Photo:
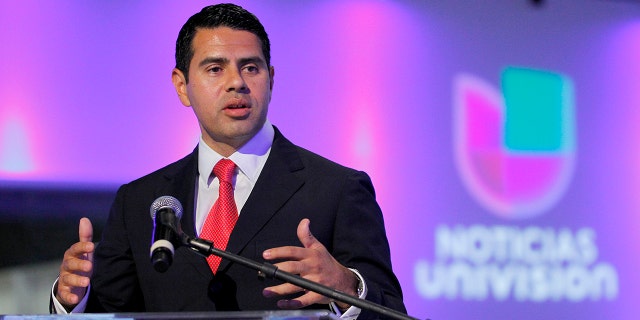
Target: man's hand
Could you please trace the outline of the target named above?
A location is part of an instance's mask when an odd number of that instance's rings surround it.
[[[358,280],[353,272],[336,261],[323,245],[311,234],[309,227],[310,223],[309,219],[304,219],[298,224],[297,233],[298,237],[304,247],[288,246],[270,249],[263,252],[263,257],[267,260],[283,259],[287,261],[275,264],[279,269],[293,274],[297,274],[304,278],[324,285],[351,295],[356,296]],[[326,304],[330,302],[328,298],[313,292],[308,292],[292,300],[278,300],[278,307],[285,309],[299,309],[314,304]],[[303,289],[291,284],[284,284],[263,289],[264,297],[271,297],[303,292]],[[338,305],[342,309],[346,309],[349,305]]]
[[[90,282],[90,278],[93,270],[93,254],[95,246],[92,241],[93,233],[92,224],[88,218],[81,218],[79,225],[79,242],[75,243],[66,251],[60,268],[60,272],[55,295],[57,300],[66,308],[69,310],[73,309],[82,299],[86,293],[87,288]]]

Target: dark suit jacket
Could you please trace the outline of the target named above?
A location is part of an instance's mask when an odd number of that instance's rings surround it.
[[[345,266],[359,270],[368,285],[367,299],[404,312],[401,289],[397,279],[391,269],[390,254],[381,211],[376,201],[373,187],[369,178],[365,173],[346,168],[292,144],[276,129],[272,150],[251,194],[241,212],[228,244],[228,251],[262,262],[262,252],[269,248],[291,245],[301,246],[296,234],[297,225],[304,217],[311,220],[310,228],[315,237],[324,244],[334,257]],[[193,311],[216,310],[277,310],[276,299],[265,299],[261,293],[264,287],[276,284],[276,280],[261,280],[254,270],[223,260],[217,275],[213,276],[204,258],[183,247],[177,248],[172,266],[163,274],[152,269],[149,256],[153,224],[149,211],[151,203],[160,196],[171,195],[178,199],[185,208],[181,223],[183,231],[190,236],[195,236],[194,202],[197,171],[197,147],[194,152],[177,162],[123,186],[119,189],[94,257],[95,263],[87,312]],[[360,319],[377,317],[363,310]]]

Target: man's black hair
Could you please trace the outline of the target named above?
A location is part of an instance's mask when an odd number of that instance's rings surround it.
[[[235,30],[241,30],[250,32],[256,35],[260,40],[262,44],[262,51],[268,67],[270,64],[270,42],[267,34],[263,26],[255,15],[241,7],[234,4],[225,3],[205,7],[199,12],[190,17],[180,30],[176,43],[176,49],[175,53],[176,67],[184,74],[186,83],[188,79],[189,66],[194,54],[192,43],[198,29],[212,29],[218,27],[228,27]]]

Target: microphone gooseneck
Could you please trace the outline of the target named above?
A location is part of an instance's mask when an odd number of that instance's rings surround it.
[[[372,302],[352,296],[294,274],[280,270],[274,265],[266,262],[260,263],[239,255],[215,248],[211,241],[199,238],[192,238],[182,232],[178,223],[182,215],[182,206],[176,198],[169,196],[162,196],[154,201],[150,210],[154,225],[154,231],[150,253],[152,265],[157,272],[165,272],[171,265],[175,249],[174,245],[187,247],[192,251],[205,257],[215,255],[241,265],[258,271],[258,275],[263,278],[277,279],[323,295],[337,301],[343,302],[364,309],[370,310],[390,319],[413,320],[418,320],[408,315]]]

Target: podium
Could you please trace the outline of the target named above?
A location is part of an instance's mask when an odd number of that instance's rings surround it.
[[[29,319],[40,320],[56,320],[60,319],[79,320],[91,320],[95,319],[102,320],[110,319],[143,320],[178,320],[201,319],[208,319],[221,320],[225,319],[242,320],[335,320],[339,319],[336,315],[327,310],[313,311],[308,311],[250,311],[228,312],[186,312],[164,313],[117,313],[111,314],[107,313],[103,314],[94,313],[80,314],[56,315],[4,315],[0,316],[0,320],[25,320]]]

